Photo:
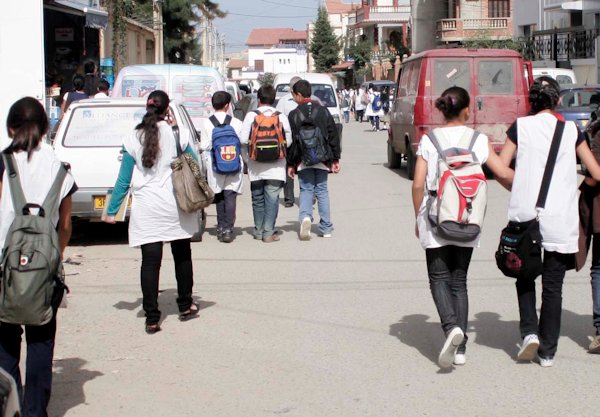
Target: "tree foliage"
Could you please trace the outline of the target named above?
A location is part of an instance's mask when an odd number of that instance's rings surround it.
[[[257,81],[262,85],[272,85],[274,84],[275,74],[268,72],[258,76]]]
[[[468,48],[484,48],[505,49],[509,49],[514,50],[520,53],[523,53],[524,46],[523,43],[512,39],[507,39],[501,40],[493,39],[484,32],[483,31],[480,35],[467,39],[463,42],[463,47]]]
[[[339,41],[335,35],[329,21],[327,12],[323,7],[319,7],[317,19],[315,23],[313,36],[310,47],[310,51],[313,57],[317,72],[326,72],[330,71],[332,66],[338,64],[340,50]]]
[[[371,45],[366,38],[363,37],[357,41],[353,42],[348,49],[348,54],[354,61],[354,67],[357,71],[367,66],[367,64],[371,62],[372,49]]]

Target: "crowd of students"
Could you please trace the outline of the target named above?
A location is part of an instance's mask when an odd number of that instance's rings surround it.
[[[349,123],[352,114],[356,122],[362,123],[365,116],[371,125],[373,131],[379,131],[387,128],[389,122],[388,117],[390,109],[391,95],[390,88],[386,87],[381,91],[377,91],[372,84],[369,84],[366,89],[358,85],[352,88],[347,86],[342,90],[338,90],[338,99],[345,123]]]

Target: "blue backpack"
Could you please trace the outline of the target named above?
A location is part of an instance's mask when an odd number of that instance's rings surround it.
[[[378,111],[381,110],[381,100],[380,96],[376,95],[374,99],[372,104],[372,108],[374,111]]]
[[[236,132],[230,124],[232,117],[228,114],[223,123],[219,123],[218,119],[214,115],[209,118],[214,127],[212,134],[212,155],[213,169],[216,173],[223,174],[231,174],[240,172],[241,168],[241,145]]]

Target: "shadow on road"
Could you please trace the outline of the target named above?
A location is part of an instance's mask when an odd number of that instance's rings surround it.
[[[55,359],[53,373],[52,394],[48,410],[50,416],[62,417],[71,409],[81,404],[85,404],[86,400],[83,386],[89,381],[103,375],[102,372],[82,369],[87,362],[80,358],[68,358],[56,360]]]
[[[113,244],[128,244],[128,222],[113,224],[109,224],[102,222],[96,222],[78,221],[73,223],[73,231],[69,246],[89,246]]]
[[[174,287],[159,292],[159,308],[162,312],[161,323],[166,316],[175,315],[179,315],[179,310],[176,301],[177,295],[177,291]],[[116,309],[132,311],[139,309],[136,317],[145,317],[143,309],[141,308],[143,299],[141,297],[133,301],[120,301],[113,305]],[[194,297],[194,302],[198,304],[201,311],[216,304],[215,302],[202,300],[198,297]]]
[[[498,313],[492,312],[481,312],[474,315],[475,319],[469,321],[469,332],[475,333],[474,343],[496,349],[502,350],[510,357],[516,360],[516,355],[518,351],[517,343],[520,341],[519,330],[519,321],[503,321]]]
[[[429,316],[422,314],[415,314],[405,316],[397,323],[390,325],[390,335],[396,337],[403,343],[416,349],[425,357],[437,365],[439,350],[443,343],[443,332],[439,323],[435,322],[428,322]]]

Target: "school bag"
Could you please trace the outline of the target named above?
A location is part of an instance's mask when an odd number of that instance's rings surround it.
[[[8,231],[2,254],[1,266],[0,303],[0,322],[24,325],[43,325],[49,322],[53,316],[53,309],[58,307],[62,293],[65,288],[63,280],[61,257],[58,234],[55,226],[52,221],[52,214],[58,210],[61,188],[67,172],[67,166],[62,165],[42,205],[27,203],[21,186],[18,172],[13,155],[9,153],[2,153],[8,174],[8,183],[15,213],[15,217]],[[32,214],[31,209],[38,209],[38,214]]]
[[[231,174],[240,172],[241,168],[241,153],[240,155],[241,146],[239,138],[233,127],[230,124],[232,119],[231,115],[227,115],[222,125],[214,115],[209,118],[214,127],[212,134],[212,155],[213,169],[216,173],[223,174]]]
[[[349,94],[347,93],[343,93],[342,97],[341,106],[342,108],[346,108],[350,107],[350,101]]]
[[[251,129],[250,140],[249,155],[252,160],[259,162],[272,162],[286,158],[286,141],[283,128],[279,118],[280,112],[275,111],[271,115],[267,115],[255,109],[256,115]]]
[[[368,105],[370,101],[369,96],[367,92],[364,92],[361,96],[360,100],[363,105]]]
[[[377,111],[381,110],[382,105],[380,96],[376,95],[374,98],[372,105],[372,109],[375,111]]]
[[[299,130],[296,138],[300,152],[300,160],[304,166],[309,167],[322,162],[330,161],[333,157],[331,149],[322,130],[316,124],[313,117],[306,117],[302,111],[298,109],[299,124]],[[320,108],[318,106],[312,110],[315,117]]]
[[[456,146],[443,148],[436,136],[435,129],[427,134],[438,153],[438,165],[435,190],[429,190],[430,194],[428,212],[428,216],[435,233],[443,239],[460,242],[470,242],[476,239],[480,234],[487,205],[487,181],[480,162],[472,151],[480,132],[467,130]]]

